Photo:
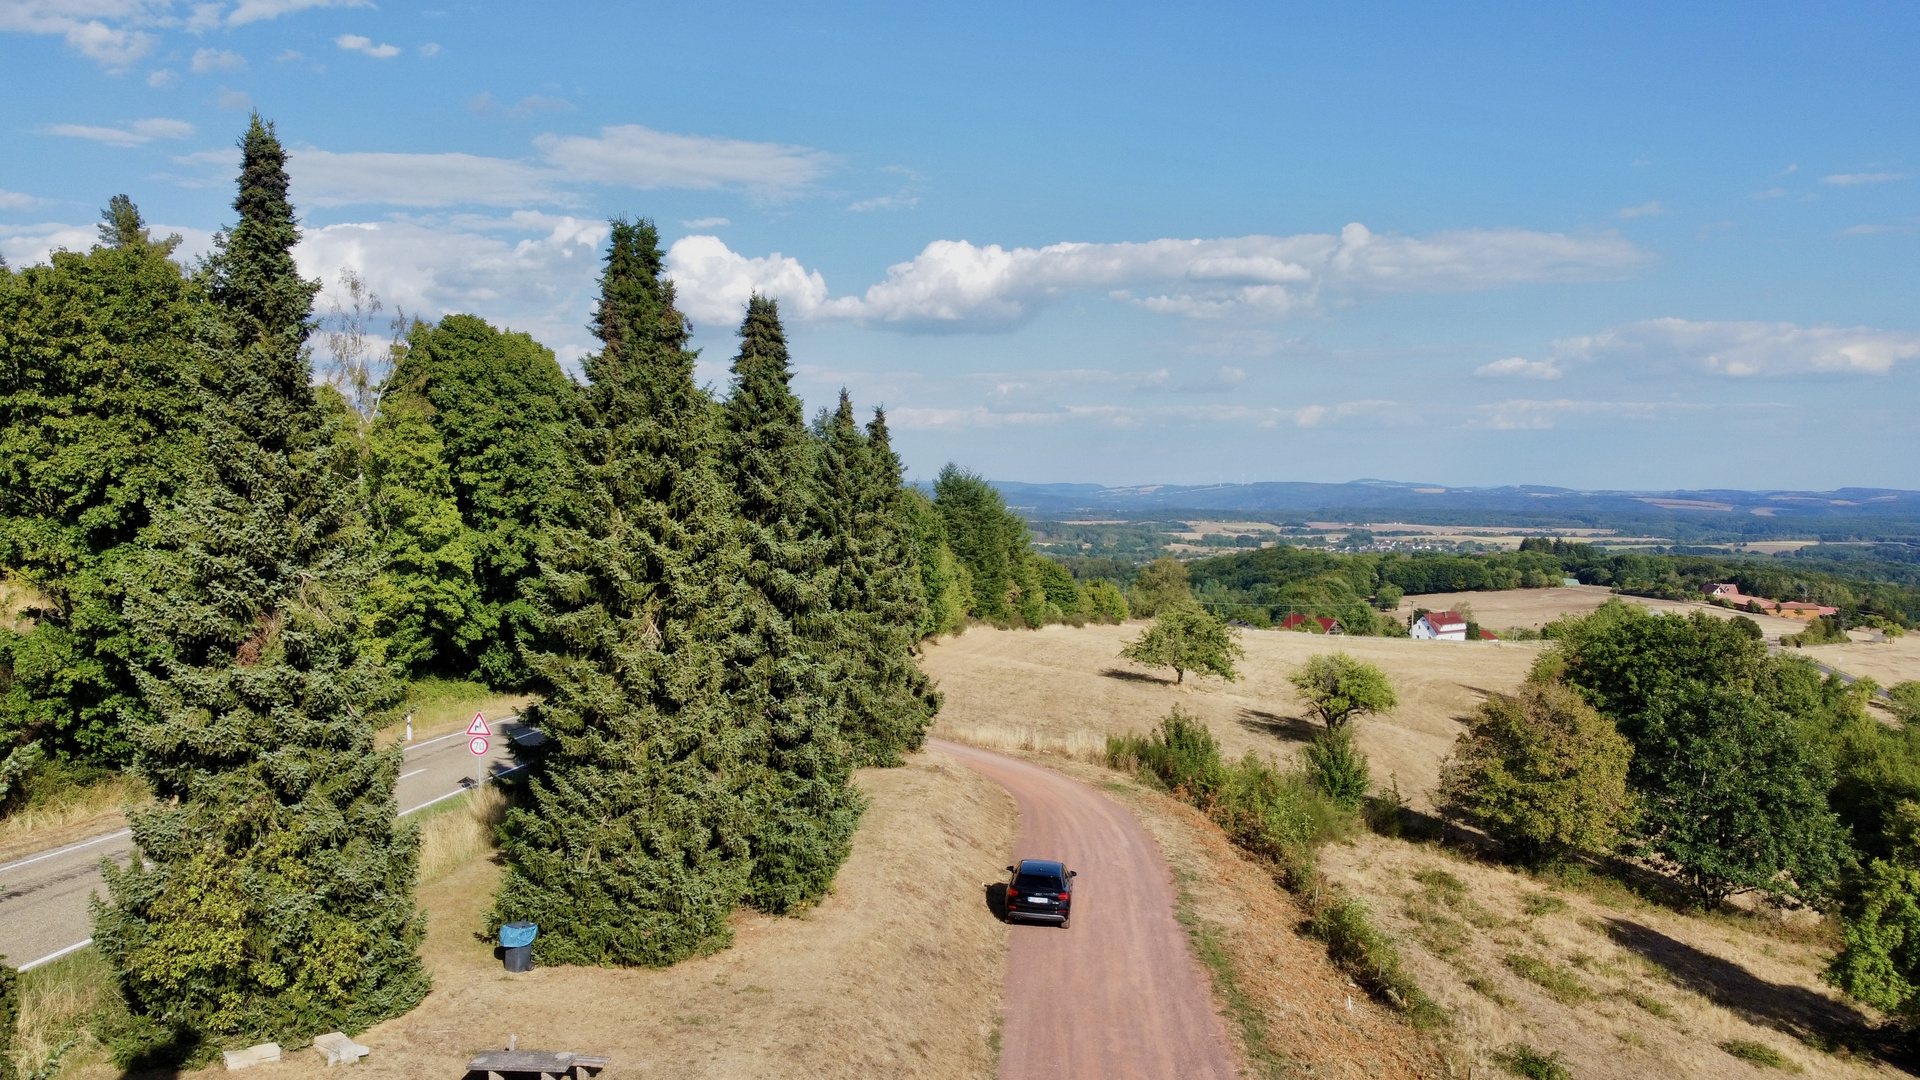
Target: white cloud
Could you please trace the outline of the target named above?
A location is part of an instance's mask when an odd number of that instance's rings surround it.
[[[223,87],[215,100],[217,107],[228,110],[239,111],[250,109],[253,103],[249,95],[242,91]]]
[[[1853,186],[1873,184],[1902,180],[1908,178],[1909,174],[1892,172],[1872,172],[1866,173],[1834,174],[1822,178],[1823,183],[1841,186]]]
[[[68,46],[82,55],[111,68],[121,68],[151,51],[159,39],[142,27],[154,26],[165,20],[171,5],[167,0],[5,0],[0,3],[0,31],[62,36]]]
[[[297,50],[289,48],[283,50],[275,56],[276,62],[282,63],[297,62],[304,61],[306,58],[303,53]]]
[[[577,359],[589,342],[582,323],[593,302],[600,250],[609,232],[603,221],[519,211],[505,217],[461,216],[437,220],[407,220],[338,224],[308,231],[294,254],[303,276],[334,281],[343,267],[362,275],[387,304],[431,320],[452,312],[472,313],[498,325],[529,332],[568,363]]]
[[[315,8],[351,7],[355,8],[375,6],[368,0],[241,0],[227,17],[228,26],[236,26],[278,18],[282,15]]]
[[[1592,420],[1648,422],[1701,412],[1768,411],[1789,408],[1786,404],[1770,402],[1742,403],[1587,401],[1562,398],[1553,400],[1515,399],[1481,405],[1469,410],[1464,426],[1492,430],[1545,430],[1557,427],[1564,421]]]
[[[1842,235],[1857,236],[1875,235],[1886,233],[1909,234],[1914,231],[1911,226],[1895,224],[1859,224],[1842,230]]]
[[[1656,200],[1634,206],[1619,209],[1617,216],[1623,219],[1632,219],[1647,216],[1656,216],[1663,215],[1666,211],[1660,201]]]
[[[318,207],[370,203],[425,207],[473,204],[506,207],[570,201],[558,187],[559,175],[551,170],[514,160],[462,154],[338,153],[304,148],[290,153],[289,170],[295,199]]]
[[[696,219],[681,221],[682,226],[691,229],[701,229],[727,226],[731,224],[730,220],[724,217],[705,217]]]
[[[1920,358],[1920,334],[1861,327],[1804,327],[1788,322],[1738,321],[1693,322],[1674,317],[1632,323],[1598,334],[1555,341],[1556,357],[1586,360],[1676,362],[1714,374],[1732,376],[1823,374],[1888,374],[1897,363]]]
[[[513,119],[525,119],[541,113],[560,113],[577,111],[577,106],[567,100],[539,95],[529,95],[505,111],[506,116]]]
[[[0,209],[22,209],[35,205],[38,201],[33,197],[22,193],[7,191],[0,188]]]
[[[1210,318],[1236,314],[1279,315],[1318,304],[1324,291],[1341,300],[1377,293],[1462,291],[1536,282],[1601,280],[1625,276],[1649,258],[1640,249],[1613,233],[1584,237],[1516,230],[1457,231],[1420,238],[1376,235],[1354,223],[1337,235],[1255,236],[1207,240],[1166,239],[1118,244],[1061,243],[1041,248],[1012,248],[947,240],[934,241],[912,260],[888,267],[886,278],[859,295],[823,301],[811,311],[817,317],[841,317],[921,330],[1004,330],[1023,323],[1041,308],[1069,293],[1098,289],[1152,311]]]
[[[671,245],[664,262],[675,285],[678,305],[695,323],[724,326],[739,322],[751,296],[757,293],[780,301],[787,316],[810,317],[827,299],[827,286],[819,272],[805,270],[798,261],[776,252],[763,258],[749,258],[733,252],[715,236],[698,235],[681,238]]]
[[[169,89],[179,81],[178,73],[170,69],[158,69],[149,74],[146,81],[149,87],[157,89]]]
[[[822,151],[800,146],[660,132],[634,124],[601,128],[600,137],[543,135],[535,141],[550,163],[578,178],[639,189],[670,188],[710,189],[737,186],[766,199],[792,194],[826,173],[836,159]]]
[[[1296,409],[1292,413],[1293,422],[1299,427],[1315,427],[1357,417],[1376,418],[1388,423],[1417,422],[1417,417],[1397,402],[1384,399],[1365,399],[1326,406],[1315,404]]]
[[[1275,429],[1284,424],[1308,428],[1348,418],[1378,416],[1390,423],[1417,422],[1401,405],[1387,400],[1365,400],[1330,406],[1309,406],[1297,409],[1241,405],[1185,405],[1144,407],[1096,404],[1000,410],[983,406],[965,407],[907,407],[888,410],[889,424],[911,430],[957,430],[1077,424],[1091,424],[1124,429],[1157,428],[1203,424]]]
[[[1551,360],[1531,361],[1521,357],[1510,357],[1483,365],[1476,369],[1475,374],[1484,377],[1540,379],[1558,379],[1565,372]]]
[[[216,71],[228,71],[241,70],[247,67],[245,59],[232,51],[201,48],[194,53],[191,62],[191,70],[198,75]]]
[[[436,55],[442,50],[439,44],[430,42],[420,46],[418,50],[421,56],[426,57],[432,57]]]
[[[173,139],[189,137],[195,133],[195,127],[185,121],[163,118],[152,118],[134,121],[118,128],[70,124],[53,125],[46,129],[47,134],[97,141],[119,146],[136,146],[158,139]]]
[[[335,45],[344,50],[358,52],[377,59],[387,59],[398,55],[401,50],[396,46],[386,43],[375,45],[370,38],[358,35],[346,34],[335,38]]]

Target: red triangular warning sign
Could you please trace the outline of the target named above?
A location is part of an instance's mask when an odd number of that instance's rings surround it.
[[[476,713],[475,717],[466,730],[466,734],[485,736],[491,734],[489,729],[482,713]]]

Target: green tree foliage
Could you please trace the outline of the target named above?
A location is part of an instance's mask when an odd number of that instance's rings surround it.
[[[1127,621],[1130,613],[1126,598],[1117,585],[1109,581],[1097,580],[1086,585],[1086,593],[1090,616],[1102,622],[1117,624]]]
[[[535,553],[546,528],[560,521],[568,442],[567,425],[577,391],[548,350],[523,333],[501,332],[473,315],[449,315],[434,326],[414,326],[382,409],[410,410],[432,423],[472,554],[471,578],[478,595],[460,624],[437,642],[432,667],[442,673],[473,675],[494,686],[523,686],[532,676],[521,654],[535,640],[536,611],[525,591],[539,576]],[[415,586],[428,594],[460,587],[457,563],[450,565],[454,578]]]
[[[1244,650],[1238,641],[1238,631],[1225,625],[1221,619],[1190,601],[1184,604],[1174,604],[1161,610],[1150,627],[1137,638],[1123,645],[1120,656],[1146,666],[1172,668],[1176,673],[1176,683],[1181,683],[1189,670],[1230,680],[1239,678],[1234,662],[1244,659]]]
[[[389,393],[368,431],[365,456],[369,522],[373,529],[381,571],[361,600],[367,633],[391,664],[406,672],[425,673],[450,665],[458,672],[486,629],[476,617],[481,601],[474,575],[476,536],[463,522],[430,401],[418,393]]]
[[[0,965],[0,1080],[17,1080],[18,1071],[13,1058],[14,1045],[19,1019],[21,993],[18,970],[9,966]]]
[[[1850,995],[1874,1007],[1910,1022],[1920,1013],[1920,839],[1920,804],[1905,800],[1894,815],[1897,840],[1889,857],[1872,859],[1844,905],[1843,931],[1845,946],[1830,964],[1824,978]]]
[[[1131,615],[1137,618],[1150,618],[1164,610],[1192,600],[1187,566],[1172,557],[1161,557],[1144,568],[1136,578],[1128,598]]]
[[[997,490],[983,479],[950,463],[941,471],[935,485],[935,505],[944,521],[946,541],[967,571],[973,594],[971,609],[977,616],[1000,625],[1010,624],[1017,614],[1019,590],[1014,571],[1027,553],[1028,537],[1025,521],[1008,509]]]
[[[206,436],[207,464],[157,518],[154,543],[129,589],[128,620],[160,653],[139,679],[155,718],[137,729],[137,766],[159,796],[156,807],[130,816],[141,859],[106,873],[111,902],[94,906],[95,938],[134,1013],[163,1041],[299,1040],[334,1028],[355,1032],[411,1008],[425,995],[429,981],[416,953],[425,925],[412,900],[418,833],[394,821],[399,749],[380,751],[358,710],[383,699],[383,669],[357,648],[356,599],[371,570],[370,544],[356,510],[355,461],[340,454],[339,414],[320,407],[304,350],[313,284],[298,278],[290,253],[297,240],[280,143],[256,115],[244,140],[238,224],[220,236],[207,276],[218,314],[209,328],[199,406]]]
[[[1329,731],[1345,726],[1355,717],[1389,711],[1398,705],[1397,697],[1384,672],[1372,664],[1356,660],[1344,652],[1313,656],[1288,676],[1307,708],[1323,722]]]
[[[1891,709],[1903,724],[1920,726],[1920,681],[1907,681],[1893,685],[1888,690],[1888,697]]]
[[[839,668],[835,676],[846,732],[861,765],[897,765],[903,753],[919,748],[939,700],[927,678],[912,661],[912,650],[925,610],[907,513],[900,497],[901,472],[882,413],[877,413],[864,432],[857,424],[850,399],[843,390],[837,409],[819,425],[820,530],[827,544],[833,634]]]
[[[1317,789],[1331,801],[1345,810],[1357,810],[1364,800],[1371,785],[1370,768],[1368,758],[1355,747],[1351,725],[1344,725],[1321,732],[1304,747],[1303,754],[1307,772]]]
[[[1636,801],[1627,784],[1632,748],[1611,722],[1572,691],[1556,683],[1528,683],[1516,695],[1492,694],[1482,703],[1455,744],[1453,756],[1442,769],[1441,798],[1484,829],[1522,861],[1537,862],[1570,855],[1607,853],[1617,848],[1636,818]]]
[[[945,538],[945,523],[932,501],[919,491],[907,487],[900,492],[900,512],[921,578],[921,590],[924,604],[915,635],[922,639],[964,632],[972,598],[970,577],[964,564],[955,557]]]
[[[1758,686],[1766,665],[1766,650],[1750,620],[1716,618],[1698,611],[1683,617],[1654,614],[1644,607],[1614,599],[1589,615],[1550,623],[1546,635],[1559,643],[1554,653],[1563,669],[1561,677],[1600,711],[1614,718],[1623,733],[1637,743],[1639,722],[1655,701],[1698,685]]]
[[[548,533],[536,595],[550,647],[531,653],[531,665],[549,689],[530,717],[550,738],[528,783],[527,803],[510,811],[500,831],[506,870],[489,923],[526,919],[542,927],[533,951],[541,963],[668,964],[728,938],[727,917],[750,888],[755,795],[740,783],[752,777],[725,688],[728,637],[742,616],[729,498],[715,471],[716,407],[695,385],[687,322],[676,308],[652,223],[616,221],[593,327],[605,348],[583,362],[588,381],[567,444],[566,521]]]
[[[835,651],[852,643],[835,638],[828,538],[812,529],[820,498],[802,404],[791,390],[788,351],[775,302],[755,295],[748,305],[723,418],[721,473],[735,496],[743,573],[742,622],[731,636],[726,690],[736,711],[754,780],[743,785],[751,799],[753,868],[746,899],[767,911],[782,912],[810,903],[822,896],[849,850],[862,803],[849,784],[854,756],[847,742],[847,697],[836,692],[835,679],[848,677]]]
[[[123,615],[123,567],[137,560],[153,508],[178,494],[198,458],[194,360],[200,290],[168,256],[179,238],[151,241],[130,200],[117,195],[102,227],[103,245],[85,254],[55,252],[48,264],[0,276],[0,564],[32,586],[42,600],[29,613],[38,623],[29,640],[12,642],[13,678],[0,715],[0,735],[9,741],[44,740],[61,758],[86,763],[124,766],[134,754],[129,726],[149,716],[133,672],[149,661],[152,647],[129,627]]]

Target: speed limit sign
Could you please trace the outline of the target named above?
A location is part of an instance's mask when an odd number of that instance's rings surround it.
[[[484,757],[489,752],[489,739],[490,731],[482,714],[476,713],[466,732],[469,736],[469,747],[470,753],[477,757]]]

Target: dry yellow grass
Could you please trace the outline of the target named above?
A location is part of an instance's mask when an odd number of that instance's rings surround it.
[[[17,1075],[30,1078],[43,1069],[58,1055],[62,1077],[89,1074],[118,1075],[106,1062],[106,1048],[92,1035],[87,1020],[111,1000],[113,993],[106,964],[94,949],[87,949],[22,975],[20,1013],[11,1054]]]
[[[1871,677],[1884,687],[1907,681],[1920,680],[1920,632],[1910,632],[1903,637],[1886,642],[1855,642],[1788,650],[1790,655],[1803,655],[1852,675]]]
[[[1439,849],[1372,837],[1326,849],[1320,865],[1331,879],[1366,897],[1379,925],[1395,934],[1417,983],[1453,1014],[1453,1037],[1485,1075],[1497,1075],[1487,1052],[1518,1041],[1566,1055],[1577,1077],[1679,1076],[1744,1080],[1756,1075],[1755,1067],[1719,1049],[1722,1042],[1737,1040],[1765,1043],[1815,1078],[1898,1074],[1892,1067],[1808,1046],[1870,1018],[1817,978],[1831,953],[1817,934],[1759,934],[1733,920],[1687,916],[1619,897],[1612,908],[1573,891],[1555,891],[1510,870],[1454,858]],[[1542,963],[1558,994],[1523,976],[1507,963],[1509,956]],[[1432,889],[1415,875],[1450,874],[1462,887],[1448,904],[1449,888]],[[1529,914],[1527,897],[1548,898]]]
[[[430,885],[490,852],[494,846],[494,830],[504,818],[508,803],[499,786],[489,784],[452,803],[452,809],[434,815],[422,823],[418,884],[421,888]]]
[[[404,1077],[457,1076],[473,1052],[503,1046],[515,1035],[520,1047],[607,1053],[615,1077],[944,1077],[985,1079],[994,1076],[993,1036],[1008,932],[989,911],[979,883],[999,877],[1013,844],[1018,814],[1005,790],[938,753],[929,751],[896,770],[862,770],[856,782],[872,801],[830,897],[800,917],[776,918],[743,911],[735,917],[736,943],[722,952],[662,969],[545,968],[509,977],[476,931],[501,871],[487,858],[473,858],[420,891],[431,921],[424,955],[434,975],[434,991],[415,1012],[372,1028],[358,1039],[373,1049],[354,1075]],[[270,1070],[274,1076],[332,1078],[316,1053],[301,1050]]]
[[[1285,676],[1311,655],[1338,649],[1382,666],[1394,683],[1402,705],[1391,714],[1359,720],[1356,734],[1381,783],[1394,774],[1418,807],[1427,805],[1425,794],[1437,781],[1439,762],[1450,750],[1462,723],[1489,691],[1510,689],[1522,680],[1542,646],[1538,643],[1458,643],[1249,631],[1241,636],[1247,652],[1240,682],[1192,677],[1177,687],[1170,678],[1118,659],[1120,645],[1147,625],[1137,622],[1122,626],[1050,627],[1040,631],[1001,631],[979,628],[929,647],[922,666],[939,681],[946,698],[935,732],[961,739],[967,727],[1014,728],[1040,738],[1064,739],[1150,730],[1175,704],[1206,722],[1230,758],[1250,751],[1289,760],[1314,730]]]

